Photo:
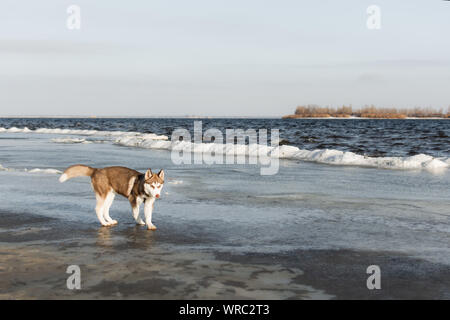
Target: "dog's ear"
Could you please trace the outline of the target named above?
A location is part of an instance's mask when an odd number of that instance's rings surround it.
[[[145,174],[145,178],[146,180],[151,178],[153,174],[151,170],[152,169],[148,169]]]
[[[159,174],[158,172],[158,177],[162,179],[163,181],[164,179],[164,170],[160,170]]]

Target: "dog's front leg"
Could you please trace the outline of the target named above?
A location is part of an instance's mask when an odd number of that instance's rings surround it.
[[[135,198],[133,197],[129,199],[132,208],[133,216],[135,220],[138,225],[145,225],[145,222],[141,219],[139,214],[140,208],[141,202],[142,204],[142,199],[140,198]]]
[[[146,200],[145,198],[144,208],[144,212],[147,226],[148,230],[155,230],[157,229],[155,225],[153,225],[152,220],[152,213],[155,200],[155,198],[147,198]]]

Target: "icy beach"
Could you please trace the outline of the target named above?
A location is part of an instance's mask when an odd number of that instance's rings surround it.
[[[2,258],[1,297],[184,298],[293,298],[297,299],[364,298],[449,298],[450,234],[450,177],[447,154],[373,157],[335,149],[313,151],[283,144],[277,151],[281,156],[279,172],[273,176],[260,176],[258,165],[174,165],[170,157],[171,143],[168,134],[82,130],[26,129],[0,128],[0,236]],[[102,228],[94,215],[95,199],[88,178],[80,178],[60,185],[58,176],[68,165],[81,163],[95,167],[121,165],[140,170],[164,168],[168,177],[160,200],[155,204],[154,221],[159,229],[153,233],[135,225],[127,200],[117,197],[111,209],[111,216],[120,222],[116,227]],[[85,272],[84,289],[78,295],[65,289],[65,268],[71,264],[79,264]],[[366,267],[376,264],[382,268],[384,291],[376,293],[366,289]],[[251,145],[241,148],[248,155]]]

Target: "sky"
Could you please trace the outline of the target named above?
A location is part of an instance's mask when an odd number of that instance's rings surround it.
[[[296,105],[315,104],[334,107],[351,104],[354,108],[372,104],[381,107],[430,107],[447,109],[450,105],[450,2],[438,0],[323,0],[319,1],[287,0],[226,0],[166,0],[162,1],[146,0],[125,1],[103,0],[1,0],[0,5],[0,116],[18,115],[123,116],[183,116],[278,117],[293,113]],[[71,4],[80,7],[80,29],[69,29],[66,24],[70,14],[66,11]],[[367,7],[377,5],[380,9],[380,29],[369,29]]]

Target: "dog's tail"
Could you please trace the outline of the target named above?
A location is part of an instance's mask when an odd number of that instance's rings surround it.
[[[92,176],[96,169],[88,166],[82,165],[73,165],[69,167],[68,167],[60,177],[59,180],[62,183],[70,179],[75,177],[86,176]]]

